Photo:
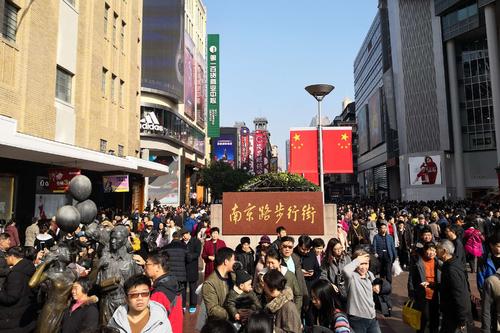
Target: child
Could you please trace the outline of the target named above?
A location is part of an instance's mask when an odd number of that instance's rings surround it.
[[[257,296],[252,289],[252,276],[243,270],[238,270],[236,273],[236,282],[234,287],[228,293],[224,306],[228,312],[231,320],[245,324],[250,314],[261,309],[261,305]]]

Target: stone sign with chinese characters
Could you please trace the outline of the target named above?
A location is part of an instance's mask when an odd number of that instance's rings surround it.
[[[284,226],[289,234],[299,234],[320,235],[324,234],[324,227],[323,206],[321,192],[227,192],[223,194],[223,214],[222,233],[225,235],[275,235],[277,226]]]

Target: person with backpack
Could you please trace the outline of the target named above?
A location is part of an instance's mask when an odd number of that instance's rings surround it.
[[[182,306],[182,299],[181,290],[178,282],[176,278],[170,274],[169,270],[168,257],[157,252],[148,254],[147,260],[144,266],[146,275],[153,281],[152,291],[150,299],[159,303],[166,309],[173,333],[182,333],[184,316]]]
[[[466,255],[467,260],[471,269],[471,273],[477,272],[477,264],[478,258],[482,257],[483,253],[483,242],[485,239],[484,237],[477,227],[476,221],[469,227],[469,228],[465,230],[464,235],[464,239]]]
[[[314,325],[329,329],[335,333],[348,333],[352,332],[348,319],[346,314],[340,310],[340,301],[331,283],[326,280],[316,280],[311,287],[311,300],[313,305]]]

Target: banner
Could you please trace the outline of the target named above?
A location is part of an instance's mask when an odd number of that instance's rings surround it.
[[[370,98],[368,102],[369,117],[369,132],[370,140],[369,138],[370,145],[370,149],[374,148],[383,142],[383,135],[381,105],[381,90],[379,87],[375,92]]]
[[[366,153],[369,149],[369,136],[368,111],[368,107],[366,104],[356,113],[356,119],[358,126],[357,130],[359,155]]]
[[[207,49],[208,87],[208,110],[207,133],[208,137],[214,138],[219,137],[220,133],[219,104],[219,34],[207,34]]]
[[[196,101],[196,109],[197,115],[196,120],[198,125],[203,128],[205,127],[205,92],[206,94],[205,85],[205,72],[200,62],[196,67],[197,67],[196,79],[197,78]]]
[[[290,131],[290,161],[289,172],[298,174],[309,173],[318,173],[318,132],[316,128],[292,128]]]
[[[236,136],[231,134],[221,134],[220,137],[212,139],[213,141],[212,148],[213,146],[212,154],[214,155],[212,156],[215,161],[222,161],[227,163],[235,169],[235,160],[236,140]]]
[[[103,183],[104,193],[123,192],[129,192],[129,176],[127,175],[111,175],[107,176],[103,176]]]
[[[250,130],[246,127],[241,127],[240,132],[240,155],[239,153],[240,165],[241,169],[248,171],[249,167],[249,140],[250,134],[249,136]]]
[[[255,148],[255,140],[254,133],[251,133],[249,136],[249,148],[248,167],[248,172],[253,175],[255,174],[255,152],[254,154]]]
[[[195,67],[193,51],[195,48],[194,44],[191,39],[187,33],[185,33],[184,63],[184,114],[192,120],[196,119],[195,118]]]
[[[409,169],[409,173],[410,185],[440,185],[442,181],[441,178],[441,155],[429,155],[431,156],[411,157],[408,158]]]
[[[257,130],[254,135],[254,139],[255,143],[254,144],[255,148],[254,155],[254,166],[255,174],[258,175],[264,174],[267,168],[266,163],[266,158],[267,160],[266,154],[267,140],[267,131]]]
[[[289,234],[295,234],[324,235],[323,203],[321,192],[227,192],[223,194],[223,213],[222,234],[227,235],[253,235],[274,234],[277,226],[284,226]]]
[[[148,197],[152,200],[157,199],[161,204],[172,205],[179,205],[180,199],[180,187],[179,183],[180,175],[179,170],[180,160],[178,156],[150,156],[150,161],[162,164],[168,166],[168,174],[156,177],[149,177],[148,192]]]
[[[48,169],[49,183],[49,190],[54,193],[63,193],[67,191],[70,183],[71,179],[77,175],[80,175],[81,173],[80,169]]]
[[[352,139],[352,127],[325,127],[322,132],[323,140],[323,173],[327,174],[331,173],[335,174],[344,173],[353,173]]]

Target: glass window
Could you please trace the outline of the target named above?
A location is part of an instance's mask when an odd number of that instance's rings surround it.
[[[71,104],[72,98],[72,74],[62,68],[58,66],[57,68],[56,83],[56,98]]]
[[[125,90],[125,84],[123,80],[120,80],[120,90],[119,95],[120,93],[119,99],[120,105],[124,105],[124,99],[125,93],[124,88]]]
[[[124,51],[125,47],[125,28],[126,24],[123,20],[121,23],[121,39],[120,43],[121,51]]]
[[[116,40],[117,26],[118,16],[115,12],[114,14],[113,21],[113,34],[112,38],[113,44],[116,44]]]
[[[116,75],[112,74],[111,83],[111,99],[114,103],[115,101],[115,82],[117,78]]]
[[[106,79],[108,70],[107,69],[103,67],[102,72],[101,86],[101,90],[103,95],[106,95]]]
[[[100,139],[100,152],[106,153],[107,149],[107,141],[103,139]]]
[[[124,146],[122,145],[118,145],[118,155],[119,157],[123,157],[124,155]]]
[[[108,4],[105,4],[104,19],[104,36],[107,37],[108,29],[108,22],[109,10],[110,8]]]
[[[14,42],[16,41],[17,23],[17,18],[18,8],[8,1],[5,2],[3,17],[3,21],[2,34],[4,38],[10,41]]]
[[[67,2],[74,7],[75,7],[76,1],[77,0],[66,0],[66,2]]]
[[[10,220],[12,217],[13,208],[14,204],[13,202],[14,198],[14,184],[15,184],[13,176],[0,176],[0,200],[3,204],[0,207],[0,219],[6,220]]]

